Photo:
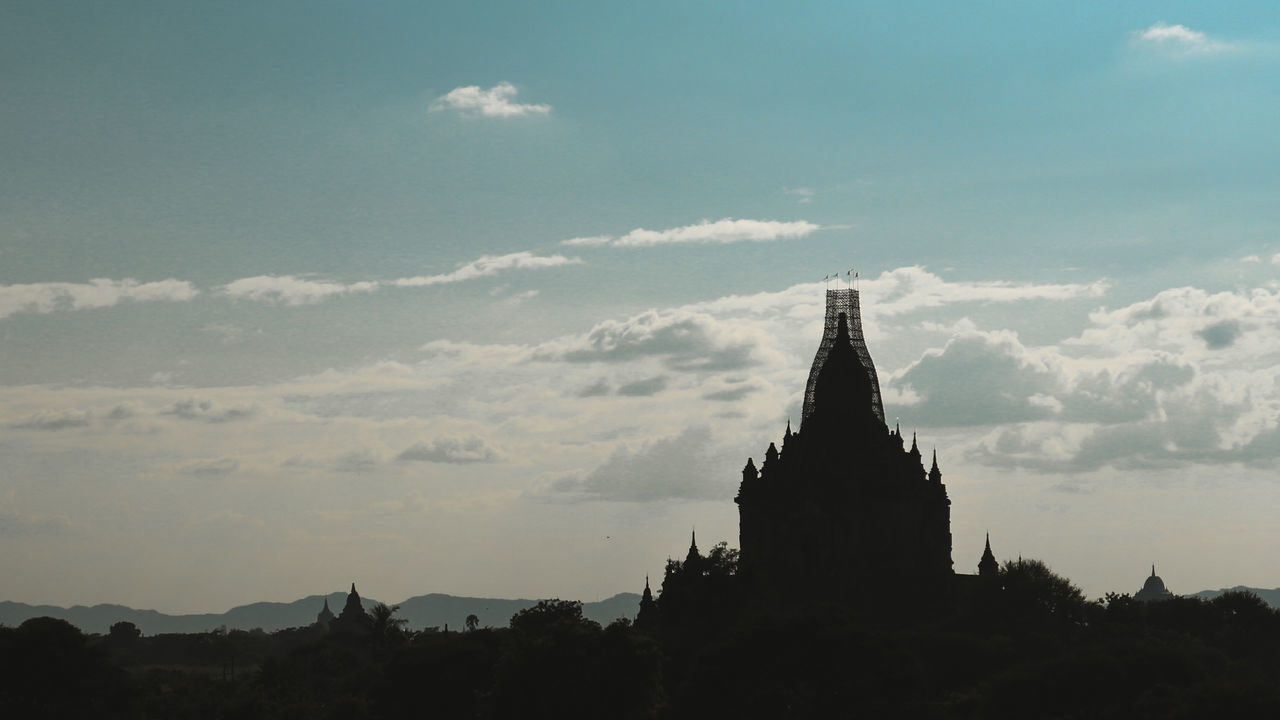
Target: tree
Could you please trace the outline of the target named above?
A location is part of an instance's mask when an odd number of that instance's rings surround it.
[[[399,605],[388,606],[384,603],[379,602],[371,610],[372,634],[376,641],[382,643],[388,643],[401,640],[405,637],[405,627],[408,623],[407,619],[394,617],[394,613],[399,610]]]
[[[562,631],[577,628],[585,628],[600,629],[599,624],[583,617],[581,601],[567,601],[557,599],[541,600],[534,606],[514,613],[509,626],[517,632],[533,634]]]
[[[1068,580],[1056,574],[1042,561],[1032,559],[1021,559],[1003,564],[998,573],[1003,593],[1003,603],[1009,616],[1019,619],[1037,621],[1050,619],[1077,625],[1085,620],[1087,602],[1083,592]]]
[[[474,614],[469,614],[465,620],[465,626],[468,632],[478,629],[479,620],[478,616]]]
[[[137,639],[141,637],[141,631],[133,622],[121,621],[110,626],[108,637],[109,642],[118,646],[128,646],[133,644]]]

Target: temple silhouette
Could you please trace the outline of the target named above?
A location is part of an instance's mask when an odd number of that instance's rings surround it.
[[[946,594],[952,573],[950,505],[935,451],[927,471],[914,432],[909,449],[899,428],[887,428],[876,371],[863,337],[858,290],[849,288],[827,290],[825,331],[810,371],[799,430],[793,433],[789,421],[780,447],[771,442],[758,469],[748,458],[737,498],[740,520],[740,572],[758,592],[850,600],[875,587],[891,586],[928,595]]]
[[[863,335],[858,290],[851,287],[827,290],[824,331],[808,377],[799,428],[794,431],[789,420],[779,445],[771,441],[759,466],[748,458],[736,498],[739,520],[738,590],[768,605],[795,601],[873,606],[879,590],[894,588],[894,596],[932,605],[953,598],[958,586],[970,586],[997,568],[988,537],[978,575],[958,575],[953,571],[950,502],[934,450],[928,468],[914,432],[909,445],[897,422],[892,429],[886,423],[877,374]],[[688,584],[703,560],[694,541],[683,563],[669,562],[663,590]]]
[[[1157,602],[1167,600],[1175,597],[1173,593],[1167,589],[1162,579],[1155,573],[1155,566],[1153,563],[1151,574],[1145,581],[1143,586],[1138,592],[1133,595],[1133,600],[1144,602]]]

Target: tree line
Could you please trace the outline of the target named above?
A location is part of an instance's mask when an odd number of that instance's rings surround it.
[[[117,623],[106,635],[86,635],[64,621],[40,617],[0,630],[0,716],[29,718],[689,718],[728,717],[1118,718],[1271,715],[1280,704],[1280,615],[1254,594],[1232,591],[1210,601],[1184,597],[1146,604],[1116,593],[1091,601],[1069,581],[1034,559],[1005,562],[993,578],[925,611],[895,612],[894,607],[923,607],[891,588],[870,588],[881,611],[852,610],[849,603],[756,602],[738,572],[736,552],[722,545],[692,563],[672,561],[651,610],[635,621],[623,617],[605,626],[583,617],[581,602],[549,599],[513,615],[507,628],[484,628],[473,614],[462,631],[409,630],[390,606],[375,609],[370,633],[328,633],[314,626],[273,632],[229,630],[148,636],[130,623]]]

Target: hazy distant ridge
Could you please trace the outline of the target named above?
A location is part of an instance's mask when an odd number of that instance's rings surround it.
[[[1273,608],[1280,608],[1280,588],[1270,589],[1265,589],[1253,588],[1245,586],[1233,586],[1235,587],[1215,590],[1205,590],[1188,595],[1188,597],[1194,597],[1208,600],[1219,596],[1228,591],[1249,591],[1258,595]]]
[[[120,605],[102,604],[91,606],[77,605],[69,608],[0,601],[0,625],[15,626],[32,617],[46,616],[64,619],[88,633],[105,633],[114,622],[129,621],[139,627],[145,635],[202,632],[224,626],[230,629],[261,629],[269,631],[312,624],[321,609],[326,596],[314,595],[290,603],[262,602],[235,607],[224,613],[170,615],[151,610],[139,610]],[[412,629],[434,626],[462,629],[467,615],[476,614],[482,626],[505,627],[513,614],[535,604],[535,600],[460,597],[433,593],[401,601],[397,617],[407,618]],[[583,604],[584,615],[605,625],[618,617],[635,618],[640,597],[637,593],[620,593],[604,600]],[[327,596],[331,610],[337,615],[346,601],[346,592],[335,592]],[[362,597],[364,608],[370,608],[379,601]]]

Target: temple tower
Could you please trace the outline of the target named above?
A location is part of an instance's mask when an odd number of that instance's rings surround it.
[[[827,323],[809,375],[800,430],[785,432],[781,451],[771,442],[758,469],[749,459],[739,488],[741,570],[762,593],[780,603],[795,595],[817,600],[873,604],[881,589],[892,587],[918,598],[934,598],[949,592],[952,569],[949,501],[935,454],[927,472],[916,436],[907,450],[901,431],[886,427],[878,379],[863,338],[857,290],[827,291]]]
[[[824,332],[808,378],[802,412],[802,423],[809,418],[813,411],[819,371],[825,364],[828,356],[836,345],[840,314],[845,315],[847,323],[847,337],[845,341],[853,350],[861,370],[865,374],[871,389],[871,409],[883,425],[885,418],[876,371],[865,343],[860,312],[859,291],[849,288],[826,291],[826,303]]]

